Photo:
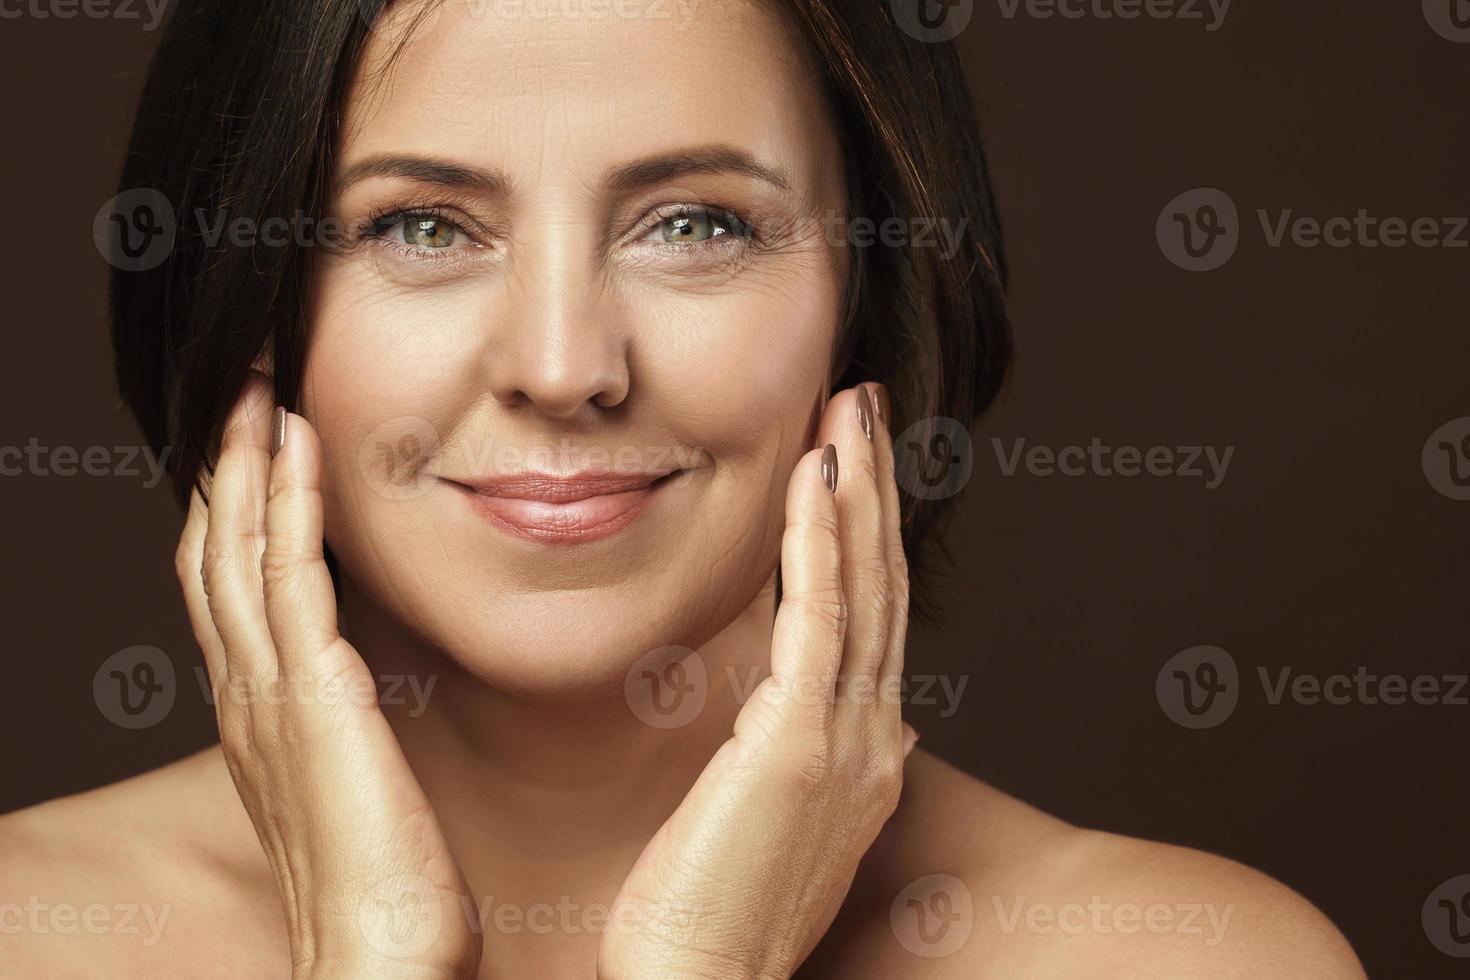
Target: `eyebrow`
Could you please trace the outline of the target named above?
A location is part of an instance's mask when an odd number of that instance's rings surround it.
[[[790,180],[777,169],[762,164],[746,152],[728,144],[712,144],[649,157],[613,168],[605,176],[605,182],[616,190],[625,191],[659,183],[672,178],[694,173],[716,174],[721,173],[736,173],[763,181],[788,192],[792,189]]]
[[[361,181],[377,177],[394,177],[421,183],[492,193],[503,192],[510,187],[510,179],[500,170],[480,168],[434,158],[392,154],[386,154],[367,158],[349,167],[337,181],[336,192],[340,194]]]
[[[627,192],[689,174],[735,173],[763,181],[790,193],[791,181],[778,169],[763,164],[744,151],[728,144],[712,144],[650,156],[611,168],[604,174],[604,183],[613,190]],[[476,167],[438,158],[393,154],[369,157],[350,166],[337,181],[337,194],[366,179],[377,177],[394,177],[415,182],[492,194],[507,192],[512,182],[503,171]]]

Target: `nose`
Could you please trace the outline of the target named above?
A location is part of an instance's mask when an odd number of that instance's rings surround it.
[[[610,409],[622,403],[628,395],[629,377],[626,336],[617,307],[594,271],[575,268],[570,241],[561,245],[542,242],[524,266],[535,271],[514,276],[508,302],[500,309],[487,364],[490,391],[501,405],[514,408],[530,406],[548,418],[568,420],[597,408]]]

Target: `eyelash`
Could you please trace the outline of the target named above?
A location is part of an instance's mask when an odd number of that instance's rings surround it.
[[[417,206],[412,207],[395,207],[376,210],[369,215],[359,232],[359,239],[404,254],[411,259],[434,261],[454,261],[464,258],[459,254],[471,249],[457,248],[431,249],[412,246],[401,240],[394,242],[387,233],[409,221],[430,221],[448,224],[457,235],[463,235],[470,240],[472,249],[485,248],[465,226],[467,222],[451,217],[443,206]]]
[[[652,220],[644,223],[634,234],[633,243],[648,245],[665,254],[685,258],[700,258],[714,251],[742,250],[762,245],[762,241],[755,225],[730,208],[711,204],[660,205],[652,209]],[[486,248],[466,226],[466,221],[454,219],[443,206],[394,207],[375,210],[363,223],[357,238],[402,253],[413,260],[442,261],[462,261],[466,251]],[[409,221],[430,221],[448,224],[457,235],[464,235],[472,243],[471,248],[446,247],[441,249],[415,247],[401,240],[395,241],[388,234]],[[644,242],[645,238],[670,221],[682,218],[704,217],[731,230],[718,233],[703,241],[686,243],[662,242]]]
[[[652,243],[657,246],[675,249],[686,253],[691,249],[726,248],[739,241],[747,245],[761,244],[754,225],[731,208],[710,204],[679,204],[661,206],[653,209],[654,221],[639,228],[639,234],[645,236],[654,232],[667,222],[681,218],[697,217],[703,215],[714,221],[737,229],[716,235],[705,241],[680,244],[665,242]]]

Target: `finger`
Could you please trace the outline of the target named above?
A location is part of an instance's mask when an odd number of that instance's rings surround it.
[[[835,444],[842,463],[842,476],[837,492],[843,586],[848,601],[849,621],[841,674],[843,684],[876,679],[890,640],[889,560],[887,556],[875,450],[877,424],[868,392],[862,387],[842,391],[831,400],[818,428],[819,441]]]
[[[280,435],[280,446],[272,461],[266,510],[267,541],[261,564],[266,612],[283,676],[321,667],[321,654],[339,639],[335,593],[323,548],[323,503],[320,487],[320,443],[312,426],[303,417],[280,410],[275,431]]]
[[[196,641],[201,648],[212,685],[217,689],[223,686],[228,680],[224,646],[210,613],[201,573],[205,537],[209,520],[208,509],[197,487],[191,491],[186,520],[175,556],[175,567]]]
[[[209,515],[201,571],[209,611],[224,646],[229,675],[246,681],[275,674],[275,659],[264,609],[260,577],[260,559],[265,543],[265,499],[273,396],[267,379],[253,371],[227,423],[210,490]]]
[[[879,670],[880,689],[887,684],[896,683],[904,668],[909,606],[909,575],[902,535],[902,513],[896,477],[896,467],[891,429],[892,421],[891,403],[886,390],[881,384],[871,384],[868,390],[874,401],[878,423],[875,428],[874,439],[878,490],[881,502],[884,539],[889,571],[888,586],[891,611],[889,638],[884,658]]]
[[[843,591],[836,497],[827,478],[840,487],[840,463],[835,448],[830,446],[805,454],[794,469],[788,488],[781,558],[783,595],[774,623],[771,658],[772,680],[788,690],[810,694],[825,690],[824,696],[802,698],[802,703],[819,703],[822,717],[830,716],[832,706],[831,687],[840,668],[847,627],[848,607]]]

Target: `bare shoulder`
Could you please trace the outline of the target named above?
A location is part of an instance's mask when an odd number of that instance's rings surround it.
[[[103,975],[123,978],[185,975],[220,956],[222,936],[258,935],[277,926],[259,914],[260,903],[249,898],[260,885],[260,869],[239,835],[253,833],[239,801],[228,796],[228,776],[216,748],[121,782],[0,816],[0,932],[0,976],[89,977]],[[240,975],[266,976],[247,957],[239,962]],[[232,926],[219,929],[222,913]]]
[[[1171,980],[1176,977],[1302,980],[1363,980],[1364,973],[1345,938],[1311,903],[1282,884],[1236,862],[1205,852],[1073,827],[1009,796],[918,750],[909,759],[904,796],[897,812],[869,852],[845,907],[801,976],[1005,978],[1040,975],[1059,980]]]

